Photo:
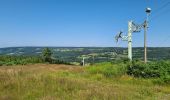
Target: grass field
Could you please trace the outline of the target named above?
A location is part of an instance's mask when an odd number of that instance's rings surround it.
[[[35,65],[13,66],[0,66],[0,100],[170,100],[170,85],[161,85],[154,83],[154,80],[139,79],[131,77],[127,75],[118,76],[114,77],[106,77],[100,73],[93,73],[88,70],[88,67],[83,68],[83,67],[67,65],[59,65],[39,64],[33,64]]]

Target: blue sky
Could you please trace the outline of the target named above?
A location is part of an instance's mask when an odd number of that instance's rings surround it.
[[[89,46],[112,47],[126,47],[128,43],[124,42],[119,42],[117,45],[114,40],[114,37],[119,30],[123,30],[125,35],[127,31],[127,24],[128,20],[132,20],[138,23],[142,23],[145,16],[145,8],[149,6],[153,11],[151,18],[150,27],[148,33],[148,45],[156,47],[170,46],[170,32],[169,28],[170,24],[170,5],[157,11],[158,8],[170,1],[168,0],[0,0],[0,47],[26,46],[77,46],[75,47],[84,46]],[[138,47],[143,47],[143,31],[140,33],[133,33],[133,46]]]

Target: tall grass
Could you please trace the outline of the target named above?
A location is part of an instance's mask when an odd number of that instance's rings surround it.
[[[170,86],[162,86],[152,83],[152,81],[143,79],[138,79],[122,74],[124,74],[124,66],[120,64],[119,66],[113,65],[110,63],[104,63],[100,64],[85,68],[72,66],[58,65],[30,65],[11,67],[10,66],[6,67],[1,66],[0,71],[0,100],[168,100],[170,91]],[[102,76],[101,81],[93,77],[99,77]],[[107,71],[111,74],[106,74]],[[102,71],[103,68],[106,72]]]
[[[87,67],[86,70],[88,72],[91,74],[101,74],[108,78],[111,77],[116,77],[121,76],[126,74],[127,68],[125,64],[115,64],[117,65],[110,63],[101,63],[91,66]]]

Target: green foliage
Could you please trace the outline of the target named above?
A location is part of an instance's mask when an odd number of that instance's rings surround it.
[[[51,63],[52,61],[52,51],[48,48],[44,48],[42,52],[42,55],[45,62],[47,62]]]
[[[111,77],[124,75],[126,72],[126,66],[124,64],[114,65],[111,63],[98,63],[100,64],[95,64],[97,65],[87,67],[86,70],[91,74],[101,74],[105,76],[106,77]]]
[[[51,64],[61,64],[72,65],[69,63],[61,60],[53,59],[52,59],[50,63]]]
[[[21,65],[32,64],[37,63],[41,63],[44,61],[40,58],[42,57],[36,56],[0,56],[0,66],[4,65],[8,66],[13,65]]]
[[[0,66],[4,65],[4,62],[0,61]]]
[[[37,56],[0,56],[0,66],[6,65],[4,66],[19,65],[25,65],[30,64],[43,63],[47,63],[41,58],[43,57]],[[69,63],[59,60],[55,59],[52,59],[50,63],[53,64],[65,64],[69,65]]]
[[[149,78],[158,78],[163,82],[170,83],[170,62],[168,61],[158,61],[160,62],[156,61],[158,62],[150,62],[146,64],[142,62],[133,62],[131,66],[128,67],[128,69],[127,73],[130,75],[134,76],[134,77]]]
[[[129,65],[127,64],[130,64],[130,62],[129,58],[122,58],[120,59],[116,59],[112,61],[112,64],[116,65],[121,63]]]

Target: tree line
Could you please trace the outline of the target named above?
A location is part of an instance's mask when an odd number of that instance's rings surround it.
[[[53,53],[52,50],[48,49],[50,48],[45,48],[42,50],[42,54],[41,55],[31,56],[27,56],[21,55],[23,56],[19,56],[13,55],[15,56],[7,55],[1,55],[0,58],[0,66],[4,65],[8,66],[13,65],[24,65],[29,64],[42,63],[57,64],[70,64],[64,61],[58,60],[57,58],[53,57]]]

